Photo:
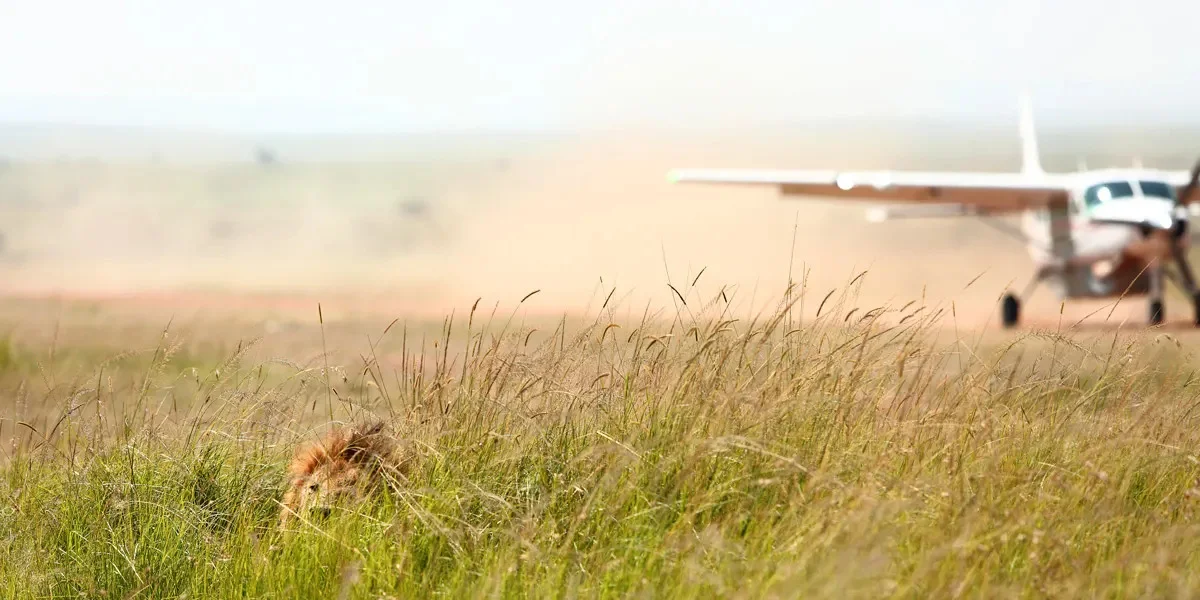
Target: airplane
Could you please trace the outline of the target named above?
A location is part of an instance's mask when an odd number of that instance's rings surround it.
[[[1023,242],[1035,265],[1034,275],[1019,295],[1009,289],[1001,301],[1001,323],[1006,329],[1018,326],[1021,304],[1043,283],[1053,288],[1060,301],[1145,296],[1148,301],[1150,326],[1164,322],[1164,279],[1174,282],[1192,299],[1195,325],[1200,327],[1200,290],[1187,256],[1189,213],[1200,214],[1191,203],[1200,179],[1200,161],[1190,172],[1140,168],[1113,168],[1047,173],[1041,165],[1032,110],[1027,94],[1020,98],[1019,134],[1022,146],[1022,162],[1020,172],[957,172],[721,169],[674,169],[668,172],[669,182],[773,186],[784,196],[815,196],[896,203],[868,210],[867,219],[874,222],[898,218],[947,217],[983,217],[1020,214],[1020,227],[1010,232]]]

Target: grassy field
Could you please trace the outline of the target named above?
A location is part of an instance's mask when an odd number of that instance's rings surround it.
[[[12,598],[453,597],[1190,597],[1200,585],[1200,471],[1195,356],[1174,334],[1136,329],[1066,336],[1051,332],[979,335],[953,332],[944,313],[913,304],[868,311],[850,309],[849,297],[834,295],[815,322],[794,323],[785,305],[754,320],[730,318],[720,296],[643,319],[626,319],[609,306],[586,318],[539,321],[485,307],[438,322],[316,318],[267,326],[262,318],[157,320],[76,303],[49,315],[41,304],[0,302],[0,441],[0,590]],[[276,527],[286,464],[294,447],[338,424],[371,417],[385,417],[415,465],[400,490],[283,532]]]
[[[991,230],[911,224],[885,230],[859,223],[858,209],[788,208],[771,198],[708,197],[663,183],[665,168],[687,164],[803,165],[812,159],[899,168],[1008,168],[1018,150],[1007,124],[981,158],[919,138],[871,136],[872,157],[848,137],[819,154],[787,141],[754,144],[649,144],[623,139],[542,156],[520,143],[471,152],[412,147],[404,161],[305,163],[298,147],[283,147],[275,165],[65,161],[0,164],[0,584],[3,598],[776,597],[1190,597],[1200,588],[1200,470],[1194,334],[1178,328],[1142,330],[1142,303],[1131,302],[1112,320],[1134,319],[1125,330],[1102,324],[1062,333],[1094,308],[1029,306],[1030,323],[1051,331],[979,332],[976,326],[998,314],[987,296],[1021,269]],[[399,490],[283,532],[277,524],[293,449],[339,424],[386,419],[413,466]],[[815,261],[825,273],[856,272],[868,263],[877,279],[826,299],[820,285],[753,318],[708,284],[714,278],[753,295],[792,274]],[[483,295],[520,299],[529,280],[547,283],[538,297],[499,311],[487,302],[440,317],[440,307]],[[585,315],[546,316],[546,305],[573,304],[597,279],[603,285]],[[652,287],[665,310],[646,313],[624,293]],[[98,300],[73,290],[157,289],[168,291]],[[931,301],[873,307],[876,298],[923,297],[929,280]],[[1076,155],[1062,144],[1047,164],[1071,168]],[[1186,304],[1173,296],[1167,318],[1187,321]],[[225,297],[207,286],[242,289]]]

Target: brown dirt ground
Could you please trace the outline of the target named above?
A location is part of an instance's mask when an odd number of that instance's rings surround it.
[[[281,273],[277,262],[288,254],[287,239],[262,240],[261,257],[276,276],[269,280],[257,276],[254,258],[240,257],[237,265],[221,263],[220,257],[197,256],[178,265],[92,264],[86,255],[60,257],[53,269],[35,264],[0,268],[0,297],[98,302],[112,310],[138,314],[229,314],[251,319],[284,313],[303,319],[314,319],[318,301],[329,318],[365,314],[429,318],[465,313],[478,298],[484,307],[515,308],[529,292],[539,292],[520,306],[531,314],[594,313],[609,293],[627,315],[639,315],[646,309],[693,311],[725,290],[743,316],[769,308],[781,298],[788,280],[808,274],[804,315],[812,315],[827,290],[839,289],[865,269],[854,305],[865,308],[917,301],[954,310],[946,325],[965,330],[997,327],[999,295],[1010,285],[1021,287],[1029,275],[1029,261],[1019,243],[973,220],[867,224],[863,206],[822,201],[783,201],[769,188],[672,185],[664,177],[669,168],[695,166],[794,166],[806,163],[795,152],[755,153],[740,147],[703,147],[625,134],[602,136],[572,147],[518,159],[501,175],[459,187],[458,196],[475,198],[469,209],[459,211],[454,243],[422,263],[379,263],[331,255],[323,263]],[[1025,305],[1025,328],[1058,328],[1077,324],[1097,331],[1145,322],[1145,301],[1128,299],[1109,315],[1110,302],[1078,302],[1063,307],[1044,289]],[[1190,330],[1190,307],[1176,297],[1168,303],[1169,328]],[[879,157],[866,156],[854,166],[871,167]],[[689,303],[678,307],[677,290]]]

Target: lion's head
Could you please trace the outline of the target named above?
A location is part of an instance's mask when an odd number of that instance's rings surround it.
[[[357,500],[380,487],[388,472],[400,466],[396,463],[393,440],[385,433],[383,423],[377,422],[366,426],[335,429],[319,440],[305,445],[298,449],[289,467],[289,484],[284,496],[280,520],[281,527],[287,525],[290,519],[298,515],[327,516],[335,509]]]

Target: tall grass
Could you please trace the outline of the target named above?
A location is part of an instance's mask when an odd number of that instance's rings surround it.
[[[1189,350],[1169,336],[1112,334],[1087,340],[1037,332],[989,343],[935,340],[941,315],[918,305],[861,312],[830,299],[816,322],[793,323],[788,305],[754,320],[733,319],[719,298],[665,320],[620,320],[608,306],[592,320],[539,333],[506,318],[447,320],[441,338],[422,344],[408,338],[400,365],[384,366],[367,343],[358,364],[249,363],[245,347],[205,367],[172,367],[181,347],[165,343],[144,363],[63,373],[41,401],[58,407],[54,420],[1,422],[13,443],[0,478],[0,585],[8,597],[94,597],[123,598],[531,596],[776,597],[1189,597],[1200,584],[1198,423],[1195,372]],[[329,427],[330,423],[385,417],[416,463],[400,490],[287,532],[276,529],[284,466],[294,446]],[[20,350],[5,344],[6,365],[22,365]],[[51,376],[31,370],[21,377],[27,400],[34,378]],[[402,323],[385,335],[405,337]]]

